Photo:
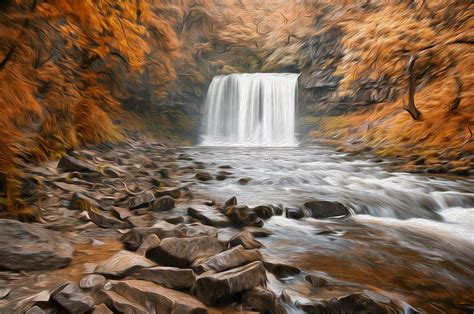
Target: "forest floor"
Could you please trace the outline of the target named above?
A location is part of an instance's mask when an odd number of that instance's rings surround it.
[[[298,264],[286,261],[270,241],[276,231],[266,228],[266,221],[272,217],[296,221],[308,215],[304,211],[265,204],[253,208],[239,203],[235,197],[221,203],[192,191],[191,187],[198,182],[222,181],[233,175],[240,177],[230,165],[221,164],[210,170],[206,160],[197,160],[179,149],[165,147],[159,143],[133,141],[111,148],[94,148],[75,151],[57,161],[27,166],[25,173],[39,182],[41,222],[32,225],[1,218],[2,228],[0,242],[0,312],[55,313],[67,311],[75,313],[88,312],[97,313],[126,312],[189,313],[254,311],[272,313],[327,311],[331,313],[366,311],[381,313],[406,310],[411,307],[399,300],[388,298],[373,286],[373,279],[362,276],[355,282],[332,277],[329,272],[314,271],[318,264],[326,271],[337,261],[323,254],[316,261],[312,256],[301,260]],[[335,233],[331,226],[341,225],[350,211],[340,203],[324,204],[323,208],[316,202],[312,205],[310,216],[324,219],[314,224],[328,243],[332,241]],[[429,286],[428,299],[465,304],[474,297],[474,292],[456,292],[456,297],[445,295],[443,286],[407,273],[407,267],[392,268],[393,282],[400,280],[400,276],[412,277],[412,283],[418,287]],[[366,241],[356,236],[362,230],[366,233],[368,228],[354,224],[343,231],[353,234],[357,241]],[[341,267],[345,273],[352,268],[341,260]],[[405,258],[416,260],[421,257],[406,253]],[[245,186],[247,178],[240,178],[239,183]],[[323,220],[333,216],[343,216],[338,219]],[[353,264],[360,269],[366,266]],[[407,284],[407,291],[413,287]]]

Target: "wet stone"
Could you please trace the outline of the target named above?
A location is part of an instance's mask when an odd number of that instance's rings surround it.
[[[155,201],[152,206],[152,210],[157,211],[167,211],[173,209],[175,206],[175,200],[170,196],[163,196]]]
[[[210,306],[218,301],[221,302],[229,300],[233,296],[243,291],[265,284],[267,279],[266,276],[265,269],[260,261],[256,261],[256,262],[226,271],[212,274],[206,273],[198,277],[196,281],[196,293],[197,297]]]
[[[164,218],[166,222],[173,224],[177,224],[184,223],[185,221],[185,217],[181,215],[172,215]]]
[[[243,248],[248,249],[252,249],[261,248],[262,244],[254,238],[254,237],[251,233],[247,231],[244,231],[234,236],[230,239],[228,243],[229,247],[233,247],[241,245]]]
[[[79,287],[83,289],[90,289],[103,286],[105,284],[106,280],[105,276],[94,274],[89,274],[91,275],[87,275],[80,280]]]
[[[300,219],[304,217],[304,212],[302,209],[294,207],[286,207],[286,216],[287,218],[296,219]]]
[[[244,309],[257,311],[261,313],[265,313],[280,314],[287,313],[284,309],[277,301],[276,295],[271,291],[265,289],[261,287],[256,287],[243,293],[242,298],[242,304]]]
[[[240,245],[205,259],[199,260],[194,262],[193,269],[198,273],[202,273],[208,271],[212,271],[219,272],[244,265],[262,259],[261,253],[257,250],[246,250]]]
[[[204,224],[216,227],[226,227],[230,225],[230,219],[224,215],[216,210],[212,208],[208,207],[204,205],[198,205],[200,206],[193,205],[193,207],[189,207],[187,211],[190,216],[198,220]]]
[[[202,258],[212,256],[222,252],[226,247],[214,237],[204,236],[188,238],[164,238],[159,245],[151,249],[147,252],[146,256],[151,259],[162,265],[182,267],[189,267],[198,258]]]
[[[209,173],[205,172],[200,172],[195,175],[195,178],[201,181],[209,181],[213,179],[213,178]]]
[[[84,313],[90,310],[94,304],[94,299],[86,293],[82,292],[80,288],[74,283],[69,283],[56,294],[53,298],[58,303],[64,308],[71,313]]]
[[[122,207],[133,210],[142,207],[147,207],[156,199],[153,193],[149,191],[145,191],[139,195],[132,197],[131,197],[119,205]]]
[[[350,211],[346,206],[341,203],[337,202],[323,201],[314,200],[304,203],[305,207],[311,211],[311,217],[316,218],[324,218],[338,216],[345,216],[350,215]]]
[[[276,277],[281,278],[293,277],[301,272],[297,267],[287,264],[283,262],[265,259],[264,261],[264,265],[267,270],[275,275]]]
[[[184,269],[173,267],[159,266],[155,266],[157,267],[145,268],[140,270],[132,275],[133,277],[153,282],[164,286],[173,289],[189,289],[193,286],[195,279],[194,272],[190,269]]]

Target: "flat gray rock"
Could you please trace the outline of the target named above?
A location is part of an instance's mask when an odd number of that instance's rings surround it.
[[[204,224],[209,225],[215,227],[225,227],[230,226],[230,219],[226,216],[221,213],[217,210],[212,208],[205,205],[194,205],[191,207],[189,207],[187,211],[190,216],[198,220]]]
[[[55,269],[65,267],[71,260],[74,250],[73,246],[58,232],[46,229],[36,224],[29,224],[7,219],[0,219],[0,268],[17,271],[24,271]]]

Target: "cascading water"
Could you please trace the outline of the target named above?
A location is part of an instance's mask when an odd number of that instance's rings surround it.
[[[252,74],[234,74],[213,77],[205,102],[205,128],[202,145],[207,146],[293,146],[297,144],[295,137],[295,107],[296,103],[298,74],[286,73],[256,73]]]

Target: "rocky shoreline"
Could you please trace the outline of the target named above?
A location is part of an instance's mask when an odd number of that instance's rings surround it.
[[[74,151],[57,162],[28,166],[25,172],[36,183],[42,222],[30,224],[0,218],[0,308],[2,312],[35,313],[116,313],[242,313],[246,312],[279,313],[305,312],[310,313],[371,313],[417,312],[410,307],[366,289],[357,289],[345,294],[346,288],[341,288],[337,297],[307,301],[302,301],[292,296],[291,290],[276,291],[273,287],[296,276],[303,278],[304,290],[313,291],[330,286],[337,292],[342,283],[308,271],[262,251],[264,238],[272,237],[273,232],[265,228],[266,220],[274,216],[283,216],[289,219],[343,217],[350,215],[350,210],[340,203],[315,200],[308,201],[299,207],[284,207],[267,203],[252,207],[242,204],[233,196],[223,204],[194,193],[189,188],[198,181],[224,180],[234,175],[232,166],[221,164],[216,173],[207,170],[206,163],[157,143],[132,142],[113,148],[97,148]],[[245,186],[251,178],[240,178],[239,183]]]

